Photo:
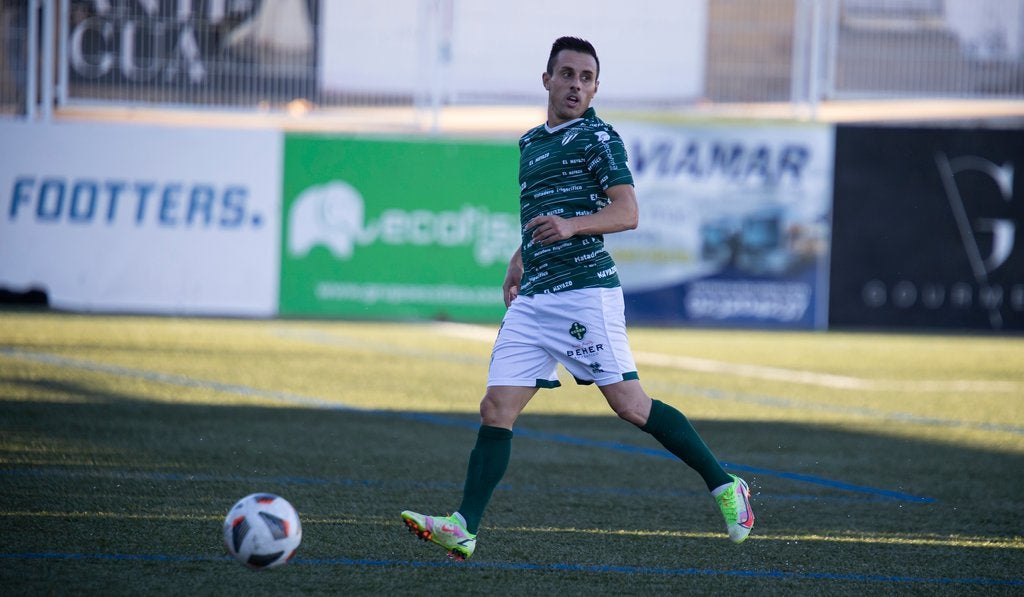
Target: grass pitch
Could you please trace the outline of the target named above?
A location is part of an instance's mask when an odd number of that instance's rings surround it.
[[[440,548],[414,540],[398,519],[403,508],[441,514],[457,507],[468,453],[473,444],[493,329],[462,325],[106,317],[26,312],[0,312],[0,487],[2,531],[0,581],[7,594],[624,594],[1024,594],[1024,511],[1020,504],[1024,466],[1024,342],[1021,338],[633,329],[630,335],[647,392],[685,412],[729,470],[745,477],[752,487],[757,524],[746,544],[728,543],[719,514],[698,476],[663,452],[653,439],[614,417],[595,389],[572,386],[540,392],[519,421],[511,465],[486,514],[475,557],[465,563],[448,562]],[[224,556],[220,523],[235,500],[254,491],[278,492],[298,507],[305,533],[296,561],[280,569],[254,573]]]

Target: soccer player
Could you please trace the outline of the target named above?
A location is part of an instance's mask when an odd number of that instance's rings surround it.
[[[746,481],[726,473],[687,418],[675,408],[648,396],[640,383],[626,334],[623,297],[615,264],[604,247],[603,235],[634,229],[638,224],[638,207],[624,145],[619,135],[597,116],[590,103],[599,88],[599,65],[596,50],[587,40],[563,36],[554,42],[542,81],[548,93],[547,120],[520,137],[520,201],[523,242],[510,261],[503,286],[507,311],[493,348],[486,391],[480,404],[481,422],[474,449],[470,453],[461,504],[450,516],[431,516],[405,510],[401,517],[412,532],[447,549],[450,557],[463,560],[473,555],[482,515],[509,462],[514,422],[538,389],[558,387],[557,366],[560,362],[580,384],[596,384],[615,414],[656,438],[664,447],[700,474],[723,514],[729,539],[738,544],[746,539],[754,523]]]

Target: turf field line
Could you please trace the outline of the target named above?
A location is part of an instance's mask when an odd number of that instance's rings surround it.
[[[473,365],[486,365],[489,360],[489,353],[485,356],[460,354],[449,351],[441,352],[433,347],[429,350],[404,347],[389,343],[374,341],[347,335],[325,332],[318,329],[285,327],[277,326],[272,329],[273,335],[278,338],[302,341],[318,345],[355,349],[361,352],[372,351],[393,356],[413,357],[419,359],[429,359]]]
[[[155,372],[42,353],[30,352],[2,347],[0,355],[56,366],[67,367],[168,384],[267,399],[305,407],[376,414],[448,427],[457,427],[476,431],[479,427],[478,421],[435,414],[364,409],[318,398],[221,382],[195,379],[183,375]],[[909,502],[928,503],[937,501],[932,497],[917,496],[895,491],[852,484],[809,475],[723,462],[722,466],[728,469],[784,478],[789,480],[824,486],[833,489],[867,494]],[[666,451],[627,444],[538,431],[523,427],[517,427],[516,436],[568,445],[590,447],[676,460],[675,456]]]
[[[704,373],[723,374],[762,380],[811,385],[840,390],[887,392],[899,391],[910,392],[986,392],[1013,393],[1022,391],[1022,385],[1013,381],[991,380],[917,380],[911,381],[864,378],[817,372],[738,363],[730,363],[700,358],[645,352],[635,352],[634,356],[638,363]]]
[[[938,547],[967,547],[1024,550],[1024,538],[969,536],[952,535],[947,537],[931,534],[914,535],[878,532],[874,533],[864,533],[844,532],[829,534],[812,533],[800,534],[783,534],[770,531],[751,535],[747,540],[756,542],[772,541],[789,543],[806,542],[841,543],[876,545],[908,545]],[[515,533],[576,533],[600,535],[635,536],[640,537],[661,536],[694,539],[706,539],[717,540],[721,538],[720,532],[664,530],[611,530],[607,528],[582,529],[578,528],[528,527],[489,527],[489,531],[499,531]]]
[[[772,396],[753,395],[710,388],[646,380],[643,385],[659,392],[694,395],[709,399],[759,405],[770,408],[822,412],[933,427],[1002,432],[1024,436],[1024,427],[1017,425],[929,417],[903,412],[893,412],[861,407],[846,407]],[[384,354],[433,359],[464,364],[485,364],[487,359],[432,350],[411,349],[379,342],[368,342],[358,338],[306,328],[293,329],[274,328],[275,336],[326,345],[370,350]],[[998,384],[999,392],[1006,391],[1002,384],[1009,384],[1024,393],[1024,385],[1007,382],[993,382],[982,380],[967,381],[968,386],[953,379],[949,382],[942,381],[916,382],[891,382],[892,389],[931,391],[977,391],[991,383]],[[492,341],[495,331],[485,327],[468,324],[441,322],[434,325],[446,335],[482,341]],[[920,388],[913,388],[906,384],[919,384]],[[885,389],[883,383],[876,389]],[[732,365],[715,361],[724,366]]]
[[[927,417],[910,413],[886,411],[864,407],[840,406],[767,395],[748,394],[694,386],[655,381],[644,383],[649,387],[659,392],[696,396],[707,399],[745,403],[765,407],[798,410],[802,412],[813,411],[907,423],[931,427],[958,428],[985,431],[1003,432],[1018,435],[1024,435],[1024,427],[1017,425]]]
[[[640,364],[698,372],[817,386],[842,390],[887,392],[894,391],[921,392],[982,392],[1019,393],[1024,391],[1024,384],[1001,380],[898,380],[874,379],[785,368],[719,361],[710,359],[634,350],[634,358]],[[496,329],[481,325],[452,322],[437,322],[432,324],[439,333],[453,337],[492,343],[496,335]]]
[[[955,548],[1003,549],[1024,551],[1024,537],[999,537],[956,535],[945,536],[927,533],[916,535],[903,533],[835,531],[828,533],[782,533],[770,531],[761,531],[749,537],[748,541],[790,543],[813,542],[884,546],[891,545]],[[105,519],[188,522],[223,522],[224,514],[185,513],[161,511],[148,513],[142,512],[57,511],[0,511],[0,519],[7,518]],[[723,535],[719,532],[694,531],[559,527],[503,526],[491,526],[488,531],[521,534],[564,534],[609,535],[633,537],[668,537],[685,539],[720,540]],[[304,525],[340,525],[393,527],[397,522],[397,517],[369,516],[315,516],[303,512],[300,517]]]
[[[857,493],[863,493],[896,500],[920,503],[933,503],[938,501],[933,497],[919,496],[897,491],[865,486],[804,474],[750,466],[721,461],[723,467],[731,470],[781,478],[794,481],[824,486],[833,489]],[[647,455],[648,456],[676,460],[677,457],[663,449],[638,446],[616,442],[609,442],[602,440],[592,440],[568,435],[517,428],[516,435],[535,439],[539,439],[568,445],[609,449],[622,452]]]
[[[785,580],[820,581],[836,581],[893,584],[935,584],[949,586],[1024,586],[1024,579],[1002,579],[978,577],[926,577],[895,575],[877,575],[830,572],[796,572],[780,570],[645,567],[620,565],[578,564],[561,563],[551,564],[520,562],[488,562],[476,561],[464,562],[381,559],[319,558],[296,557],[288,566],[334,566],[414,568],[441,568],[535,572],[556,572],[643,575],[686,577],[700,576],[711,577],[736,577]],[[124,562],[172,562],[176,563],[231,562],[231,556],[168,555],[164,554],[26,552],[22,553],[0,553],[0,559],[13,560],[82,560]]]
[[[283,392],[209,380],[201,380],[178,374],[171,374],[138,369],[55,355],[46,353],[30,352],[8,348],[0,348],[0,355],[42,364],[118,376],[183,387],[220,392],[254,398],[261,398],[273,401],[315,408],[346,411],[366,411],[366,409],[347,405],[343,403]]]
[[[30,468],[0,469],[0,478],[106,479],[127,482],[131,481],[201,483],[237,483],[252,486],[312,486],[404,490],[460,491],[463,483],[437,481],[427,482],[418,480],[321,478],[290,476],[253,476],[200,473],[176,473],[156,471],[131,471],[104,469],[71,470],[65,467],[49,468]],[[676,499],[706,496],[706,492],[693,490],[587,486],[575,485],[560,487],[501,483],[495,491],[523,494],[606,496]],[[816,503],[830,502],[846,504],[891,502],[894,498],[863,494],[847,495],[783,494],[779,493],[762,494],[755,492],[754,497],[759,501],[784,502],[799,502],[812,501]],[[0,518],[6,514],[0,510]]]

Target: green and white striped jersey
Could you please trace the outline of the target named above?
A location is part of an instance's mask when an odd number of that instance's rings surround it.
[[[531,232],[525,229],[525,224],[537,215],[556,215],[567,218],[593,214],[609,203],[606,191],[610,186],[634,183],[627,162],[626,150],[621,138],[610,126],[598,118],[593,108],[589,108],[582,117],[553,128],[543,124],[531,129],[520,138],[520,213],[523,230],[522,251],[524,274],[519,293],[524,295],[599,287],[616,287],[620,285],[615,264],[604,246],[603,235],[576,236],[552,245],[544,246],[531,240]]]

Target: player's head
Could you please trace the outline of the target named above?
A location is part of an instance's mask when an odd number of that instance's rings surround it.
[[[593,45],[586,41],[575,37],[561,37],[554,42],[547,66],[547,71],[542,74],[543,87],[548,91],[548,125],[553,127],[580,117],[588,108],[598,88],[599,62]]]
[[[600,70],[600,62],[594,47],[590,42],[576,37],[568,36],[564,36],[555,40],[552,46],[547,64],[547,73],[553,76],[555,66],[559,53],[564,50],[568,50],[590,55],[594,60],[596,68],[594,75],[595,79],[599,78]]]

